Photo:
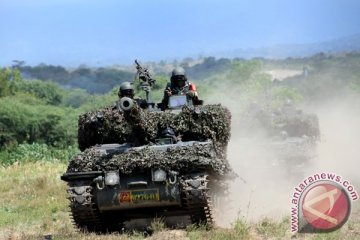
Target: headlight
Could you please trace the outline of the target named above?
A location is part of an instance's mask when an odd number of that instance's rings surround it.
[[[119,173],[114,171],[115,172],[106,172],[105,175],[105,184],[108,185],[113,186],[119,184],[120,180]]]
[[[152,181],[157,182],[165,181],[166,179],[166,172],[164,170],[160,169],[155,169],[157,170],[152,170]]]

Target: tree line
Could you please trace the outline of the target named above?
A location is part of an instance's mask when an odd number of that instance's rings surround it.
[[[32,67],[17,64],[20,66],[0,69],[0,148],[10,148],[19,144],[28,144],[37,143],[58,148],[64,148],[77,145],[77,122],[79,114],[113,104],[118,99],[117,94],[119,86],[123,81],[133,81],[134,73],[130,71],[102,68],[91,69],[83,66],[71,71],[67,70],[63,67],[47,65]],[[177,63],[186,69],[189,79],[197,84],[200,97],[206,101],[216,96],[216,99],[233,99],[235,105],[240,107],[255,101],[275,106],[283,103],[287,98],[296,101],[309,101],[326,96],[330,97],[342,90],[351,91],[356,94],[360,94],[360,53],[349,53],[336,55],[319,54],[309,58],[276,60],[262,59],[245,60],[241,59],[224,59],[206,58],[195,64],[188,61]],[[280,68],[303,69],[305,66],[309,74],[291,77],[280,82],[273,82],[270,76],[264,72],[264,69]],[[163,90],[169,78],[171,69],[166,71],[160,66],[154,74],[157,84],[154,88],[153,95],[155,102],[161,101]],[[136,94],[143,97],[140,87],[135,84]],[[102,79],[99,84],[97,79]]]

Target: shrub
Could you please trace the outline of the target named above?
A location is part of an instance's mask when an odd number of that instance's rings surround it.
[[[6,149],[0,152],[0,165],[10,165],[16,162],[20,163],[35,162],[41,161],[48,162],[55,162],[59,161],[62,162],[66,162],[74,155],[80,151],[74,146],[70,146],[66,148],[62,149],[53,148],[45,144],[34,143],[32,144],[21,144],[9,149]]]

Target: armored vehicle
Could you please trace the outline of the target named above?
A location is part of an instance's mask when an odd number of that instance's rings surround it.
[[[68,195],[72,217],[76,226],[80,229],[97,232],[106,232],[117,231],[121,229],[125,221],[140,218],[149,218],[167,216],[188,216],[191,223],[212,225],[211,198],[215,191],[224,190],[224,180],[233,173],[226,159],[226,149],[230,136],[230,112],[220,105],[212,105],[194,106],[187,96],[171,96],[166,111],[161,111],[165,106],[158,107],[150,101],[150,92],[153,81],[146,70],[137,65],[139,78],[147,96],[147,108],[143,109],[132,98],[122,98],[115,106],[84,114],[79,117],[79,147],[84,151],[71,159],[67,171],[60,178],[68,183]]]
[[[283,168],[286,174],[294,177],[295,180],[301,179],[304,172],[312,165],[313,161],[317,156],[317,144],[320,139],[320,131],[318,118],[315,114],[305,113],[289,101],[286,101],[282,107],[276,109],[268,107],[262,107],[258,104],[252,103],[242,116],[242,127],[248,131],[243,133],[241,144],[245,149],[247,145],[257,149],[263,150],[256,152],[257,156],[248,156],[257,159],[265,159],[270,160],[266,163],[258,163],[263,167],[267,166],[279,168]],[[252,135],[252,138],[247,137]]]

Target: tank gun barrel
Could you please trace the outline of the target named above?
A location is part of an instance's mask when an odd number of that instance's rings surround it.
[[[130,111],[134,106],[135,105],[134,100],[128,97],[122,97],[119,102],[118,105],[119,108],[125,112]]]

